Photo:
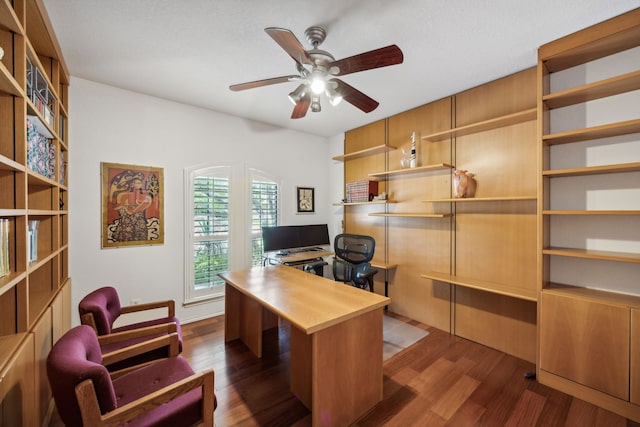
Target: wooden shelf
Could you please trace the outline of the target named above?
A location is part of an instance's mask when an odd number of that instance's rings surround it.
[[[2,62],[0,62],[0,93],[16,96],[22,96],[22,90],[16,81],[8,70]]]
[[[25,209],[0,209],[0,217],[12,217],[23,216],[27,215],[27,210]]]
[[[449,213],[440,214],[432,213],[369,213],[368,216],[391,217],[397,217],[420,218],[441,218],[450,217],[453,215]]]
[[[630,73],[614,77],[604,80],[549,94],[543,96],[543,101],[548,108],[560,108],[627,92],[640,89],[640,71],[630,72]]]
[[[389,151],[395,150],[398,148],[385,144],[373,147],[342,155],[338,156],[332,157],[332,160],[339,161],[345,161],[352,160],[376,154],[383,153]]]
[[[577,142],[629,134],[640,132],[640,119],[635,119],[626,121],[586,128],[544,135],[542,139],[544,144],[549,145],[553,145]]]
[[[422,202],[438,203],[439,202],[459,203],[474,202],[489,202],[512,201],[518,201],[537,200],[537,196],[514,196],[512,197],[498,197],[464,198],[459,198],[437,199],[432,199],[422,200]]]
[[[588,259],[632,263],[636,263],[640,264],[640,254],[634,253],[592,250],[588,249],[565,248],[557,247],[552,247],[543,249],[542,254],[547,255],[563,256],[567,257]]]
[[[345,202],[333,203],[333,206],[347,206],[362,205],[383,204],[390,204],[397,203],[396,201],[386,200],[373,200],[375,201],[359,202]]]
[[[27,337],[28,333],[16,333],[18,334],[9,335],[0,337],[0,372],[4,371],[4,369],[15,353],[16,350],[24,339]]]
[[[542,215],[566,215],[589,216],[631,216],[640,215],[640,210],[543,210]]]
[[[472,134],[524,122],[537,119],[537,111],[535,107],[527,110],[479,122],[472,124],[451,129],[427,135],[420,139],[433,142],[453,137],[458,137]]]
[[[375,261],[373,261],[370,263],[372,267],[383,270],[391,270],[397,268],[397,264],[395,263],[382,263]]]
[[[444,163],[439,163],[441,164],[436,164],[396,170],[382,172],[372,173],[368,175],[371,178],[380,178],[396,176],[403,175],[416,174],[422,172],[427,172],[441,170],[449,170],[454,168],[454,166],[450,164]]]
[[[25,172],[26,169],[25,166],[13,160],[2,155],[0,155],[0,170],[9,170],[14,171]]]
[[[23,29],[15,13],[11,4],[8,0],[0,0],[0,28],[5,28],[17,34],[24,35]]]
[[[589,27],[564,37],[561,43],[556,40],[541,46],[538,50],[538,57],[543,62],[546,69],[550,72],[556,72],[614,54],[637,46],[640,39],[640,9],[636,9],[599,24],[598,32]]]
[[[434,280],[474,289],[507,296],[520,299],[537,302],[537,294],[536,290],[531,290],[515,288],[507,285],[464,277],[457,276],[438,272],[430,272],[421,275],[421,277]]]
[[[551,177],[559,177],[582,176],[602,174],[633,172],[640,172],[640,162],[636,162],[634,163],[618,164],[610,165],[596,166],[550,170],[543,171],[541,175]]]

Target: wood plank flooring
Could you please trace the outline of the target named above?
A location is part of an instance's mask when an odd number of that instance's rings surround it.
[[[611,427],[640,425],[610,412],[542,385],[536,381],[524,378],[524,373],[535,369],[533,364],[427,326],[389,312],[387,314],[429,331],[429,335],[408,349],[403,351],[384,363],[384,399],[357,422],[355,426],[602,426]],[[215,418],[216,427],[239,426],[311,426],[310,412],[289,393],[289,340],[288,325],[282,324],[279,329],[265,333],[263,359],[256,359],[240,341],[224,344],[224,316],[198,322],[183,325],[184,348],[183,355],[196,371],[213,367],[215,371],[215,387],[218,403]],[[59,426],[54,419],[51,426]]]
[[[384,364],[384,400],[357,422],[357,426],[606,426],[640,426],[636,423],[590,404],[524,378],[524,373],[536,370],[533,364],[476,343],[460,338],[400,316],[387,314],[429,331],[429,335],[413,346],[392,358]],[[289,357],[288,325],[281,325],[279,333],[267,333],[262,360],[257,359],[239,342],[224,344],[224,317],[216,318],[184,326],[185,349],[183,354],[196,370],[213,367],[215,371],[215,387],[219,405],[215,413],[215,426],[311,426],[309,411],[290,394],[288,377]]]

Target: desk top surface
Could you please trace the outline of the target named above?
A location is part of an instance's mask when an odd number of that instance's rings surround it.
[[[257,301],[279,316],[287,320],[308,334],[312,333],[389,304],[389,298],[309,273],[290,267],[276,265],[264,267],[256,267],[247,270],[235,271],[220,274],[227,284]]]

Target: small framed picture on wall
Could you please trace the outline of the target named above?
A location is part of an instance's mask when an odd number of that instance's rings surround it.
[[[315,205],[314,188],[308,187],[297,187],[297,213],[315,213]]]

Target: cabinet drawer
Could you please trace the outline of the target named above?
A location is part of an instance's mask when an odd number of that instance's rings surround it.
[[[540,368],[552,373],[627,401],[629,400],[630,320],[630,311],[628,307],[580,298],[542,292],[541,297],[540,324],[545,326],[540,329]]]

